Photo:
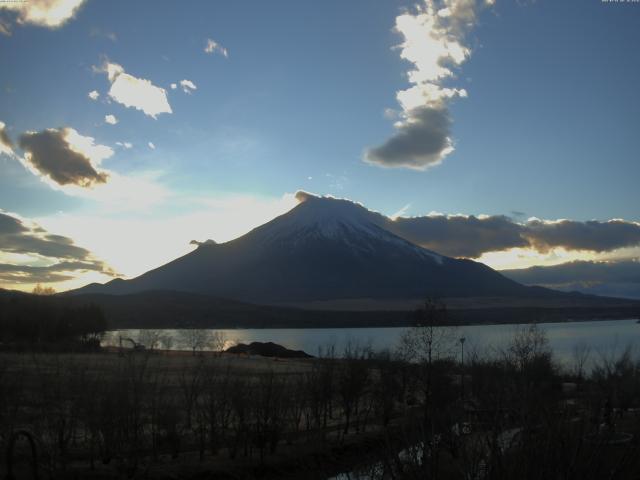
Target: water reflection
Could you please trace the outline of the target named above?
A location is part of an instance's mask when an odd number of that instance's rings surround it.
[[[350,328],[310,329],[213,329],[209,332],[219,332],[223,339],[225,348],[238,343],[263,342],[273,342],[295,350],[302,350],[312,355],[317,355],[320,350],[334,345],[338,357],[348,344],[355,342],[362,346],[369,346],[374,350],[395,349],[407,328]],[[540,324],[549,339],[549,344],[558,360],[567,364],[572,363],[576,348],[587,345],[591,350],[591,361],[609,357],[622,351],[627,347],[634,347],[640,343],[640,325],[634,319],[605,321],[553,323]],[[466,337],[465,355],[477,353],[481,355],[493,354],[505,346],[521,326],[516,324],[480,325],[457,327],[453,338]],[[119,336],[137,339],[149,338],[149,331],[131,330],[111,331],[103,343],[117,345]],[[157,335],[173,339],[169,343],[171,349],[187,349],[184,343],[184,330],[153,330]],[[213,350],[212,345],[206,345],[204,349]]]

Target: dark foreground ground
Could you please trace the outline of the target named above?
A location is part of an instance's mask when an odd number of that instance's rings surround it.
[[[397,479],[634,479],[640,476],[640,364],[629,351],[614,358],[600,358],[592,373],[583,371],[588,351],[576,352],[575,365],[562,369],[556,366],[540,331],[529,326],[516,334],[510,346],[492,358],[467,358],[463,366],[445,353],[447,339],[428,328],[414,329],[397,355],[377,354],[353,345],[336,360],[330,351],[315,359],[283,359],[224,354],[193,355],[189,352],[107,352],[88,354],[2,353],[0,359],[0,448],[2,455],[0,478],[31,479],[35,468],[39,479],[328,479],[342,473],[338,478]]]

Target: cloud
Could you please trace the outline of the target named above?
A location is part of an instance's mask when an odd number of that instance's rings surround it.
[[[586,293],[633,298],[640,298],[640,262],[637,258],[632,260],[608,261],[578,261],[563,263],[558,265],[541,267],[537,266],[524,269],[502,270],[501,273],[514,280],[527,285],[536,285],[568,291],[579,291]]]
[[[609,251],[640,244],[640,223],[631,222],[619,219],[615,219],[603,222],[593,220],[584,222],[565,220],[548,221],[537,219],[530,219],[526,225],[527,229],[524,235],[537,250],[543,253],[553,248],[560,247],[573,250],[583,250],[597,252]]]
[[[118,64],[105,61],[101,67],[94,67],[94,70],[101,73],[106,73],[111,85],[108,95],[115,101],[127,107],[134,108],[142,111],[147,115],[155,118],[162,113],[172,113],[172,109],[168,102],[166,90],[153,84],[150,80],[136,77],[125,72],[124,68]]]
[[[114,125],[118,123],[118,121],[116,117],[114,115],[110,114],[109,115],[105,115],[105,121],[107,124]]]
[[[174,90],[177,88],[177,84],[175,83],[171,83],[170,86],[171,89]]]
[[[4,154],[8,156],[13,156],[14,152],[13,147],[14,149],[13,143],[9,137],[6,130],[6,124],[0,120],[0,154]]]
[[[404,167],[418,169],[423,169],[427,166],[433,166],[439,164],[445,156],[453,150],[453,144],[449,135],[451,120],[449,110],[445,108],[420,107],[413,111],[411,120],[403,123],[397,128],[397,133],[386,141],[383,145],[368,150],[366,156],[367,162],[385,167]]]
[[[102,212],[134,212],[147,211],[151,208],[166,201],[171,193],[159,182],[160,172],[147,171],[129,172],[126,176],[99,167],[103,160],[112,156],[114,152],[110,147],[94,143],[94,138],[83,136],[70,127],[60,129],[48,129],[41,132],[28,132],[20,136],[19,145],[25,152],[23,157],[15,155],[28,170],[39,176],[54,188],[62,190],[65,194],[97,202]],[[126,149],[134,147],[130,142],[116,142],[117,146]]]
[[[222,55],[226,58],[228,58],[228,50],[212,39],[208,38],[205,45],[204,52],[207,54],[213,54],[218,53]]]
[[[385,221],[383,226],[397,235],[423,247],[448,256],[476,258],[489,251],[498,251],[521,247],[526,247],[530,244],[522,237],[523,227],[504,216],[490,216],[482,217],[455,215],[451,216],[439,215],[430,215],[418,217],[398,217],[393,220]]]
[[[406,207],[390,217],[368,210],[368,220],[411,242],[444,255],[455,257],[477,258],[488,252],[497,252],[515,249],[527,249],[545,254],[555,249],[562,249],[567,251],[600,253],[640,246],[640,223],[622,220],[596,221],[545,220],[533,219],[520,223],[507,216],[499,215],[487,216],[430,214],[425,216],[407,217],[401,216]],[[311,198],[326,198],[330,201],[330,197],[320,197],[300,190],[295,197],[300,203]]]
[[[98,91],[94,90],[88,93],[88,97],[92,100],[94,100],[94,101],[98,99],[100,95]]]
[[[596,221],[583,222],[566,220],[549,221],[533,219],[520,224],[507,216],[428,215],[419,217],[399,217],[385,224],[385,228],[414,243],[446,255],[460,257],[477,258],[486,252],[503,251],[515,248],[527,248],[546,255],[554,249],[600,253],[640,245],[640,223],[622,220]]]
[[[107,182],[108,174],[97,169],[100,162],[113,154],[113,150],[107,146],[95,144],[93,138],[80,135],[75,129],[69,127],[60,129],[47,129],[40,132],[28,132],[21,135],[18,142],[19,147],[25,152],[23,162],[32,172],[47,178],[61,186],[74,185],[85,188]]]
[[[75,244],[71,238],[52,234],[37,224],[10,213],[0,211],[0,282],[7,283],[14,285],[21,284],[46,283],[63,281],[73,277],[79,273],[91,271],[111,276],[115,275],[114,271],[106,264],[93,256],[91,252]]]
[[[192,81],[188,80],[184,79],[186,80],[181,80],[179,83],[182,88],[184,93],[189,94],[190,94],[197,89],[197,87]]]
[[[157,149],[156,148],[155,144],[153,142],[149,141],[148,143],[148,147],[153,150]]]
[[[471,50],[466,44],[466,36],[477,22],[477,14],[484,6],[494,3],[480,0],[425,0],[423,4],[416,7],[414,12],[406,12],[396,18],[395,30],[403,36],[403,42],[399,45],[400,57],[412,64],[412,70],[408,71],[409,88],[397,92],[396,96],[401,108],[399,119],[395,124],[396,132],[381,145],[365,150],[364,161],[375,165],[387,167],[401,167],[422,170],[437,165],[455,149],[451,135],[452,121],[448,105],[453,99],[467,96],[466,89],[445,87],[445,81],[455,77],[456,70],[471,56]]]
[[[9,11],[15,14],[15,21],[20,25],[32,25],[54,29],[62,26],[71,19],[75,17],[85,0],[37,0],[15,1],[6,1],[0,2],[0,11],[4,10]],[[10,28],[8,23],[2,22],[0,30],[5,34],[10,34]]]

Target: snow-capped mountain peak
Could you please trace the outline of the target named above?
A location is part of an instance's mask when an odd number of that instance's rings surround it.
[[[311,239],[325,239],[346,244],[355,252],[362,251],[373,252],[383,244],[388,244],[393,247],[409,250],[415,255],[428,258],[440,264],[444,261],[442,256],[411,243],[390,232],[383,227],[386,219],[383,215],[369,210],[356,202],[330,197],[321,197],[299,191],[296,196],[301,203],[289,212],[254,230],[249,235],[259,238],[260,243],[269,244],[274,242],[287,243],[295,246]]]

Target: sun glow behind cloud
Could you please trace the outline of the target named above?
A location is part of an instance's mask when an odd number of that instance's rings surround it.
[[[231,240],[291,209],[298,203],[293,194],[286,194],[279,198],[248,195],[229,195],[217,197],[198,197],[190,199],[192,213],[158,217],[151,214],[124,218],[119,215],[106,215],[102,216],[88,215],[60,214],[36,219],[41,225],[69,236],[88,248],[96,255],[104,259],[116,270],[129,278],[143,273],[189,252],[195,248],[189,244],[191,240],[205,241],[210,238],[219,243]]]
[[[27,0],[23,1],[17,0],[5,0],[0,3],[0,10],[4,9],[17,13],[17,24],[28,24],[50,28],[56,28],[60,27],[73,18],[85,0]],[[10,30],[7,30],[6,34],[10,34]]]

